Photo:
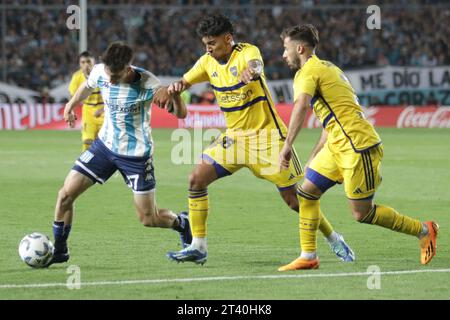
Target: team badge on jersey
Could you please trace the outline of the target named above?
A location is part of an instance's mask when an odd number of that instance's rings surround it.
[[[231,72],[233,76],[237,77],[238,73],[237,71],[237,67],[235,66],[234,66],[230,68],[230,72]]]

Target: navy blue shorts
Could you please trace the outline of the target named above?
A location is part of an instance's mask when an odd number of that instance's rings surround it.
[[[154,175],[154,169],[152,161],[152,157],[139,157],[125,156],[114,153],[107,148],[99,139],[96,139],[87,151],[82,153],[74,165],[73,169],[92,179],[94,183],[104,184],[118,169],[125,181],[134,193],[140,194],[148,193],[154,190],[156,183]]]

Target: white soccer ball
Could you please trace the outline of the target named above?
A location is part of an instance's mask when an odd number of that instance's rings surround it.
[[[52,257],[53,253],[54,247],[48,236],[40,233],[36,232],[31,234],[27,235],[20,241],[19,248],[19,254],[22,260],[29,266],[35,268],[43,268]]]

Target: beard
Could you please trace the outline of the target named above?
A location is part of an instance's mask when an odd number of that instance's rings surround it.
[[[301,65],[301,63],[300,58],[296,55],[295,55],[292,60],[291,64],[290,65],[291,69],[300,69]]]

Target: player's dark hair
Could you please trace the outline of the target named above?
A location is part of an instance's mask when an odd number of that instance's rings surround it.
[[[284,40],[287,36],[292,40],[302,41],[306,43],[313,48],[316,48],[319,43],[319,35],[318,31],[314,25],[310,24],[304,24],[284,29],[280,36]]]
[[[87,58],[94,58],[94,56],[88,51],[84,51],[78,55],[78,59],[79,61],[82,57]]]
[[[216,36],[222,35],[226,33],[234,34],[234,28],[232,22],[227,17],[220,14],[215,14],[204,17],[204,19],[200,21],[197,27],[197,33],[199,37],[211,36],[215,37]]]
[[[130,64],[133,57],[133,51],[130,46],[126,45],[124,42],[118,41],[110,44],[106,50],[103,54],[101,58],[102,62],[108,67],[111,72],[118,72],[122,70],[129,64]]]

